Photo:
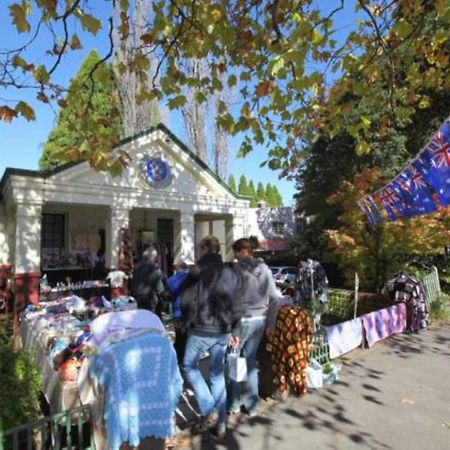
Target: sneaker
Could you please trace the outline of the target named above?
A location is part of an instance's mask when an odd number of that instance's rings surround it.
[[[234,408],[227,410],[227,414],[229,415],[233,415],[237,414],[241,412],[241,408],[239,407],[235,408]]]
[[[258,416],[258,412],[256,408],[255,409],[247,410],[246,409],[246,414],[250,417],[254,417]]]
[[[226,432],[226,427],[225,423],[221,423],[219,424],[218,424],[209,430],[213,438],[217,439],[218,440],[222,440],[225,438]]]
[[[210,415],[206,415],[208,416],[201,416],[197,426],[198,431],[202,432],[208,430],[209,427],[211,422],[211,418]]]

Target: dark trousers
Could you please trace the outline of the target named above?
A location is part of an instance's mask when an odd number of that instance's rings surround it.
[[[185,351],[188,335],[187,331],[187,327],[182,321],[175,319],[175,337],[174,346],[177,356],[178,364],[182,367]]]
[[[155,295],[149,295],[147,296],[136,296],[135,298],[139,309],[145,309],[150,311],[156,314],[161,318],[161,314],[159,302],[159,298]]]

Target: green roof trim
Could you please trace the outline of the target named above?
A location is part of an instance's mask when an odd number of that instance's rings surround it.
[[[158,125],[152,126],[133,135],[125,138],[120,141],[115,148],[125,145],[151,133],[158,130],[164,133],[180,148],[204,170],[210,174],[218,183],[237,199],[246,200],[251,200],[251,197],[241,195],[231,190],[229,186],[203,161],[194,153],[174,134],[163,124],[159,123]],[[82,161],[65,163],[52,169],[43,171],[13,168],[6,168],[0,183],[0,193],[2,192],[4,183],[8,177],[14,175],[41,178],[47,178],[86,161]]]

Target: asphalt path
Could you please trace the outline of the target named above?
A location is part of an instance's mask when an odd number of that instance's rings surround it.
[[[175,448],[249,450],[337,449],[342,450],[361,449],[450,450],[450,325],[428,328],[418,334],[404,334],[395,336],[375,345],[370,349],[357,349],[341,361],[342,367],[338,381],[332,385],[307,394],[303,398],[289,397],[284,401],[269,400],[262,402],[260,416],[250,418],[244,414],[233,416],[230,420],[226,438],[218,443],[206,433],[198,434],[185,430]]]

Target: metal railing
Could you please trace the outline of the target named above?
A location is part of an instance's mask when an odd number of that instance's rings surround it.
[[[437,298],[441,293],[441,289],[440,285],[438,269],[434,266],[431,267],[431,272],[426,275],[422,278],[422,282],[424,286],[425,294],[425,299],[428,306],[437,299]]]
[[[29,422],[4,431],[0,431],[0,450],[45,450],[50,449],[54,450],[73,449],[95,450],[95,446],[93,433],[91,409],[89,405],[84,405],[79,407],[49,416],[33,422]]]

